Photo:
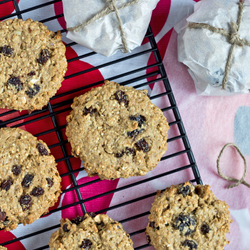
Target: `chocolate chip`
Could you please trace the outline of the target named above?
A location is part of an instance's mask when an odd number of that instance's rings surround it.
[[[128,98],[129,97],[125,94],[126,93],[120,90],[118,90],[115,94],[115,99],[117,100],[119,104],[124,103],[125,107],[127,107],[129,102]]]
[[[31,193],[31,195],[35,196],[37,196],[35,197],[40,196],[44,194],[44,189],[40,187],[37,187],[33,188],[33,189]]]
[[[8,191],[13,183],[13,180],[11,179],[7,179],[9,180],[4,180],[1,184],[1,189]]]
[[[149,223],[149,227],[151,227],[158,230],[160,229],[159,225],[158,227],[155,226],[155,222],[154,221]]]
[[[38,143],[36,147],[38,150],[41,156],[42,154],[42,156],[45,155],[49,155],[49,153],[45,147],[42,143]]]
[[[36,75],[35,71],[31,71],[26,75],[31,76],[32,76]]]
[[[5,212],[0,210],[0,221],[5,221],[6,217],[6,213]]]
[[[21,184],[22,184],[23,187],[29,187],[34,177],[34,175],[30,174],[26,174]]]
[[[197,249],[198,246],[196,242],[192,240],[184,240],[186,241],[182,242],[182,245],[185,246],[189,247],[189,250],[196,249]]]
[[[137,121],[138,122],[138,126],[140,127],[145,123],[146,119],[144,116],[140,115],[136,116],[129,116],[129,119],[132,120]]]
[[[145,130],[143,129],[135,129],[137,130],[129,131],[127,133],[128,137],[135,139],[136,139],[137,135]]]
[[[28,97],[32,98],[39,93],[40,89],[40,86],[36,84],[34,84],[33,88],[29,87],[27,91],[24,92],[28,95]]]
[[[38,63],[41,64],[45,64],[49,59],[50,58],[50,54],[48,50],[47,49],[43,49],[40,53],[40,55],[38,59],[37,60]]]
[[[22,206],[23,211],[24,211],[30,208],[32,204],[32,199],[29,195],[25,194],[27,195],[23,195],[21,196],[19,201],[21,206]]]
[[[133,157],[136,153],[135,149],[133,148],[126,147],[125,150],[125,154],[128,155],[133,155]]]
[[[48,187],[52,187],[54,185],[54,181],[50,178],[46,178],[47,184],[48,182]]]
[[[93,110],[92,106],[91,106],[88,108],[85,107],[83,112],[83,116],[84,115],[90,114],[91,116],[98,111],[97,110],[97,109],[94,108]]]
[[[211,230],[208,224],[204,223],[201,227],[201,230],[202,234],[206,234],[209,233],[210,229]]]
[[[0,47],[0,54],[1,52],[4,56],[8,56],[9,57],[13,55],[13,50],[10,46],[6,45],[2,46],[4,47]]]
[[[19,175],[21,172],[21,167],[23,166],[19,165],[13,165],[12,167],[12,171],[14,175]]]
[[[186,197],[190,192],[190,186],[188,185],[184,186],[186,185],[182,184],[178,191],[180,191],[178,192],[184,196],[182,197]]]
[[[174,225],[175,229],[177,229],[181,232],[183,232],[185,236],[189,235],[195,231],[196,222],[195,221],[191,216],[187,215],[180,214],[175,220],[175,224]]]
[[[70,230],[68,228],[68,224],[66,224],[68,223],[64,224],[62,228],[64,232],[69,232]]]
[[[82,221],[86,219],[84,216],[77,216],[77,217],[71,220],[71,222],[77,225],[79,225]]]
[[[90,246],[91,248],[92,242],[88,239],[84,239],[82,242],[81,246],[80,247],[85,249],[89,249]]]
[[[124,151],[120,151],[122,152],[115,153],[115,157],[117,158],[121,158],[124,154]]]
[[[23,83],[21,82],[19,77],[12,76],[12,78],[11,76],[7,82],[9,85],[13,85],[16,89],[18,91],[19,91],[23,89]]]
[[[148,152],[150,149],[148,144],[144,138],[142,138],[142,139],[135,143],[135,147],[136,146],[138,150],[142,150],[144,152]]]

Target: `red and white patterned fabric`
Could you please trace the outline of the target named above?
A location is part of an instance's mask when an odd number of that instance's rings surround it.
[[[242,185],[232,189],[226,189],[229,183],[218,176],[216,169],[216,160],[223,145],[229,142],[233,142],[237,144],[245,155],[250,165],[250,138],[249,134],[250,122],[250,100],[249,95],[242,95],[230,97],[205,97],[196,95],[194,84],[185,66],[177,61],[177,35],[173,28],[177,23],[192,12],[195,1],[191,0],[160,0],[152,15],[151,26],[171,84],[197,163],[203,182],[209,184],[218,198],[225,201],[229,204],[233,222],[231,226],[231,233],[227,236],[231,242],[225,249],[232,250],[245,250],[250,249],[250,189]],[[79,205],[44,217],[27,226],[19,225],[17,229],[10,232],[0,231],[0,244],[9,240],[41,230],[49,223],[57,225],[61,217],[67,217],[71,218],[82,213]],[[88,84],[108,79],[109,73],[107,69],[100,69],[65,80],[59,92],[60,93]],[[121,201],[133,199],[136,195],[127,191],[117,193],[104,196],[93,201],[90,199],[86,204],[87,211],[94,212],[117,204]],[[104,181],[100,187],[97,182],[91,185],[91,189],[87,187],[81,188],[81,192],[85,199],[113,189],[121,187],[135,180],[140,180],[144,177],[135,177],[124,180]],[[240,178],[243,171],[243,163],[239,156],[232,150],[228,149],[221,162],[222,167],[228,175]],[[23,19],[30,18],[39,20],[62,13],[62,2],[58,2],[43,8],[38,11],[23,13]],[[48,239],[53,230],[41,234],[35,241],[27,239],[8,245],[8,249],[33,249],[48,244]],[[138,187],[137,192],[141,194],[153,192],[158,189],[162,189],[169,185],[183,182],[187,177],[183,175],[172,175],[168,184],[160,180],[151,181],[145,190]],[[80,71],[94,67],[102,62],[102,55],[97,61],[92,61],[90,57],[70,62],[68,66],[67,76]],[[55,207],[67,205],[76,201],[76,194],[73,190],[62,195]],[[39,121],[36,125],[28,124],[20,127],[36,135],[39,126],[46,126],[48,129],[53,126],[51,122]],[[14,9],[12,1],[0,5],[0,17],[13,13]],[[21,10],[46,2],[39,0],[19,0],[19,6]],[[86,172],[82,171],[75,174],[79,186],[96,178],[87,177]],[[69,59],[81,54],[81,47],[77,46],[73,48],[67,47],[66,55]],[[112,69],[117,75],[125,66],[127,70],[135,68],[137,62],[133,61],[132,66],[129,61],[125,61],[121,68],[117,67]],[[60,16],[54,24],[54,30],[66,27],[64,18]],[[117,220],[124,218],[120,209],[118,214],[114,209],[107,213]],[[63,190],[73,186],[70,179],[67,175],[63,180]],[[81,160],[75,159],[71,162],[74,170],[81,167]],[[51,145],[57,140],[56,135],[46,138],[47,144]],[[131,206],[129,209],[124,208],[124,213],[130,213],[130,217],[137,214]],[[140,203],[149,211],[152,199]],[[158,85],[152,85],[152,94],[159,92]],[[59,163],[60,174],[66,171],[66,166]],[[57,157],[61,157],[61,153],[52,149],[52,153]],[[148,65],[153,61],[153,54],[147,57]],[[157,173],[157,168],[147,175],[152,176]],[[245,180],[250,182],[250,169]],[[119,55],[115,55],[112,60],[118,59]],[[148,221],[143,221],[145,227]],[[142,46],[147,46],[145,41]],[[150,69],[144,72],[150,73]],[[129,231],[130,227],[124,227]],[[8,118],[12,117],[11,113]]]

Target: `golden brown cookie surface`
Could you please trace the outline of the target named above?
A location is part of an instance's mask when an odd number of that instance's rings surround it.
[[[20,19],[11,19],[0,22],[0,107],[4,108],[20,110],[31,110],[41,109],[57,91],[60,87],[67,67],[67,63],[65,55],[66,50],[61,38],[61,34],[52,32],[42,23],[28,19],[24,21]]]
[[[66,129],[66,134],[71,145],[73,154],[84,161],[84,167],[90,176],[98,175],[102,179],[126,178],[132,176],[144,175],[156,166],[167,149],[167,132],[169,128],[167,121],[161,110],[152,103],[148,97],[146,90],[136,90],[131,87],[124,87],[114,82],[106,81],[103,86],[92,89],[85,94],[74,99],[72,107],[73,110],[67,118],[68,125]]]
[[[228,205],[224,202],[217,199],[212,192],[208,185],[200,185],[194,186],[187,181],[185,184],[172,186],[161,193],[158,192],[150,210],[149,221],[146,231],[148,237],[148,241],[158,250],[169,249],[169,250],[180,249],[186,250],[193,249],[207,250],[214,249],[222,250],[229,242],[226,237],[225,233],[229,233],[231,220]]]
[[[49,243],[50,250],[55,250],[59,249],[63,250],[70,249],[74,250],[81,249],[101,249],[105,250],[114,249],[123,249],[130,250],[134,249],[133,247],[133,243],[129,236],[123,229],[121,224],[113,220],[108,216],[103,214],[97,215],[90,213],[82,217],[78,217],[70,221],[69,219],[61,219],[61,226],[58,231],[54,232],[51,236]]]
[[[47,146],[43,141],[39,140],[28,132],[17,128],[2,128],[0,131],[0,228],[4,228],[6,230],[11,230],[16,228],[18,223],[29,224],[48,211],[48,210],[57,200],[60,194],[60,183],[61,179],[57,170],[55,160]]]

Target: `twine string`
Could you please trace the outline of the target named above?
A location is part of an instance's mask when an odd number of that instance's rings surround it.
[[[125,34],[122,21],[120,16],[119,11],[120,10],[124,8],[128,7],[139,2],[139,0],[133,0],[129,2],[124,4],[120,7],[118,8],[116,5],[116,0],[106,0],[108,6],[99,12],[88,20],[84,22],[73,27],[70,27],[66,29],[69,31],[73,31],[78,32],[88,25],[96,21],[97,20],[106,16],[113,12],[115,12],[118,22],[121,35],[122,45],[123,43],[123,48],[125,53],[129,52],[129,50],[126,37]]]
[[[221,28],[217,28],[205,23],[189,23],[188,27],[192,29],[207,29],[211,31],[222,35],[226,37],[228,41],[231,45],[228,55],[225,67],[225,71],[222,83],[222,89],[225,89],[228,79],[229,74],[231,70],[234,55],[234,51],[236,46],[241,46],[247,45],[245,46],[250,46],[250,42],[248,40],[244,39],[241,38],[238,32],[242,21],[243,12],[244,8],[244,0],[240,0],[239,5],[237,20],[237,22],[231,22],[229,25],[229,32]]]
[[[245,181],[245,179],[247,172],[247,164],[246,160],[244,156],[240,150],[235,144],[231,143],[226,143],[221,150],[217,159],[217,168],[219,176],[226,180],[228,180],[236,183],[230,185],[226,188],[229,188],[227,189],[239,186],[241,183],[249,188],[250,188],[250,184]],[[241,179],[237,179],[232,177],[229,177],[223,174],[221,170],[220,164],[220,160],[224,151],[227,147],[231,147],[235,148],[243,160],[244,164],[244,170],[243,175]]]

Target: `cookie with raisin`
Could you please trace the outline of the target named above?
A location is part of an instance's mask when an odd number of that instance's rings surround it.
[[[17,128],[7,128],[0,128],[0,229],[11,230],[16,228],[19,223],[27,224],[31,223],[49,210],[49,207],[53,206],[58,199],[61,192],[60,187],[61,178],[56,167],[55,159],[50,153],[48,146],[42,141],[38,139],[28,132]]]
[[[91,89],[90,91],[80,96],[75,98],[72,107],[73,110],[67,118],[66,134],[71,145],[73,155],[83,160],[85,169],[90,176],[98,175],[102,179],[106,179],[127,178],[131,176],[137,176],[144,175],[149,171],[154,169],[167,149],[167,134],[169,127],[166,118],[161,110],[150,101],[146,90],[137,90],[132,87],[128,87],[122,86],[114,82],[105,81],[103,86]]]
[[[19,19],[11,19],[0,22],[0,96],[0,107],[4,108],[20,110],[28,110],[30,111],[40,109],[48,103],[50,98],[54,95],[61,86],[67,66],[67,61],[65,55],[66,50],[61,38],[60,32],[56,33],[49,31],[45,25],[39,22],[29,19],[25,20]]]
[[[51,235],[49,243],[49,250],[66,249],[119,249],[123,249],[130,250],[134,249],[133,247],[133,243],[128,234],[124,230],[122,226],[119,222],[112,220],[108,215],[102,214],[96,215],[91,213],[81,217],[77,217],[73,220],[65,219],[61,219],[61,225],[59,229]]]
[[[229,233],[231,220],[230,216],[229,207],[225,202],[217,199],[208,185],[199,185],[193,186],[191,183],[187,182],[180,185],[173,185],[162,192],[158,191],[150,211],[149,220],[146,230],[147,239],[150,244],[154,246],[156,250],[172,250],[176,249],[191,250],[195,249],[206,250],[214,249],[223,250],[224,248],[229,242],[226,237],[226,233]]]

